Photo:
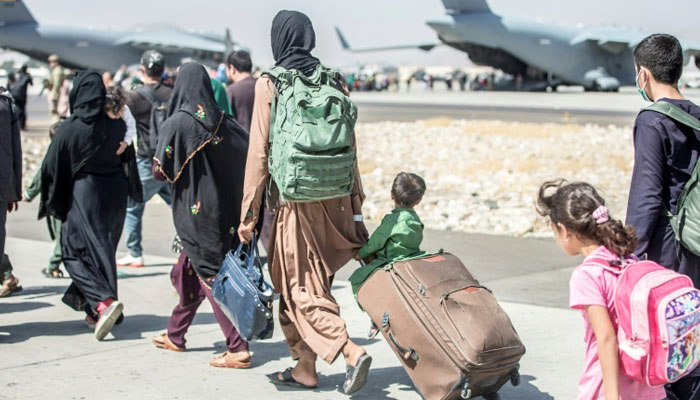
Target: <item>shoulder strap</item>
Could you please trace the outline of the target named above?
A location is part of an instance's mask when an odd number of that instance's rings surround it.
[[[622,267],[616,267],[610,264],[609,260],[601,257],[595,257],[586,261],[584,264],[589,265],[593,265],[598,266],[604,269],[617,275],[621,274],[624,268]]]
[[[658,112],[667,116],[672,119],[689,127],[698,132],[700,132],[700,121],[677,106],[668,102],[662,101],[658,101],[647,107],[643,110],[649,110]],[[697,179],[698,174],[700,174],[700,163],[696,163],[690,178],[684,186],[677,203],[677,207],[684,203],[684,201],[691,187]],[[672,219],[675,217],[673,213],[670,210],[666,209],[666,216]]]
[[[153,106],[153,104],[160,101],[157,97],[155,91],[151,88],[147,86],[144,85],[137,88],[136,91],[143,97]]]
[[[671,103],[664,101],[658,101],[642,109],[658,112],[665,115],[672,119],[685,125],[697,131],[700,131],[700,120],[699,120],[677,106]]]

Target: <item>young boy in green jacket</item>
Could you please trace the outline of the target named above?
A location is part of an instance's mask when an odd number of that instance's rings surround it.
[[[369,262],[358,269],[349,278],[355,295],[366,279],[376,270],[390,263],[416,257],[424,253],[419,249],[423,238],[423,230],[424,226],[414,209],[421,201],[426,189],[425,181],[417,174],[402,172],[396,176],[392,185],[391,196],[395,206],[391,213],[386,215],[379,226],[373,233],[367,243],[361,247],[355,257],[358,260],[365,260]],[[373,325],[368,336],[372,338],[377,335],[378,329]]]

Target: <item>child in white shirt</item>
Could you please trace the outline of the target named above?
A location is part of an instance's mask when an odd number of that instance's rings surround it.
[[[126,124],[126,130],[124,138],[120,143],[117,153],[120,156],[132,142],[136,132],[136,122],[126,103],[127,99],[126,93],[120,86],[110,86],[106,88],[105,104],[104,106],[106,114],[109,118],[114,119],[122,118]]]

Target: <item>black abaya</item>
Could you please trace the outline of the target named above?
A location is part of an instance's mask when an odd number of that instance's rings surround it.
[[[47,153],[42,169],[42,201],[45,205],[44,211],[63,220],[61,244],[64,264],[73,281],[62,300],[76,310],[93,313],[98,303],[109,298],[117,299],[116,250],[124,221],[128,186],[121,159],[116,153],[125,131],[124,121],[108,119],[103,111],[105,89],[100,76],[95,72],[85,72],[78,75],[70,96],[72,116],[63,122]]]

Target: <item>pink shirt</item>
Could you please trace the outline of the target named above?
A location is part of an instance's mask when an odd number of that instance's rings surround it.
[[[609,259],[619,258],[602,245],[585,259],[583,263],[574,270],[570,282],[570,308],[581,310],[585,325],[585,335],[584,340],[586,344],[585,365],[583,373],[578,384],[578,393],[577,400],[605,400],[602,372],[598,357],[598,352],[596,339],[585,309],[586,305],[600,305],[608,309],[614,329],[618,329],[618,320],[614,305],[613,293],[616,277],[614,273],[594,265],[586,265],[587,260],[593,257]],[[650,387],[635,381],[621,373],[619,379],[620,400],[657,400],[666,398],[665,392],[662,386]]]

